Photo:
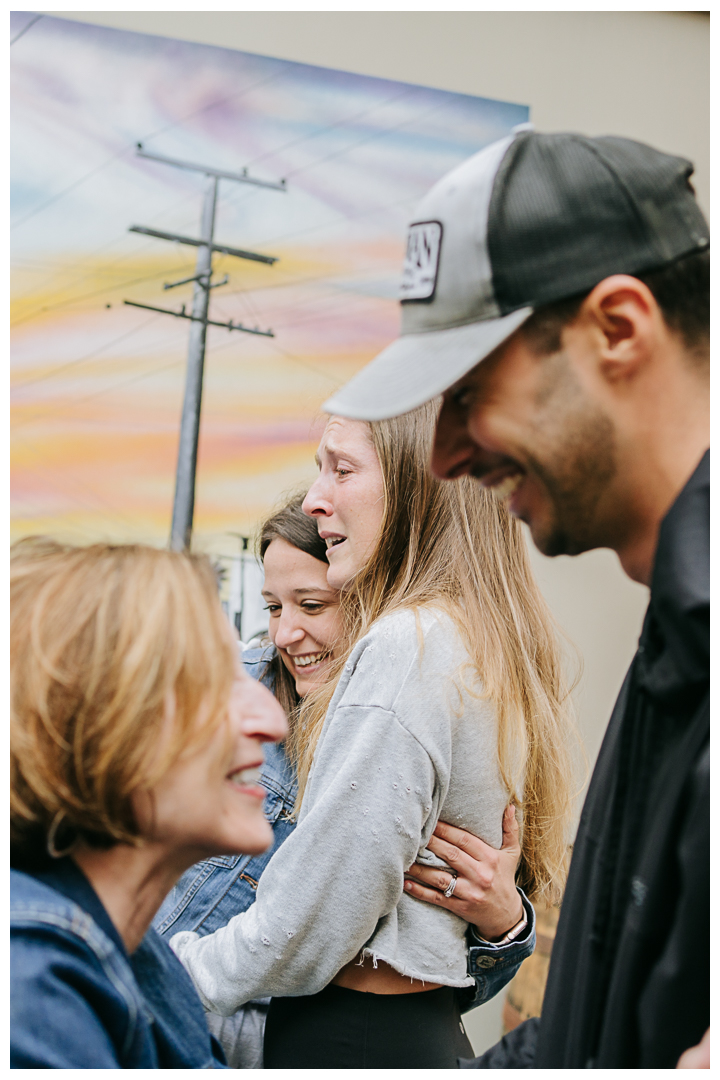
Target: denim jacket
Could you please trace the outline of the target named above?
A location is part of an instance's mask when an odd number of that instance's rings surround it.
[[[166,944],[151,929],[131,957],[88,880],[70,858],[61,858],[31,872],[11,870],[11,1067],[73,1069],[224,1068],[222,1053],[208,1033],[203,1010],[189,977]]]
[[[261,856],[224,856],[203,861],[186,872],[160,908],[154,923],[159,933],[170,937],[181,930],[190,930],[204,936],[227,924],[232,916],[247,909],[253,903],[258,881],[270,858],[295,826],[291,818],[297,787],[295,776],[281,745],[265,746],[265,762],[261,782],[268,792],[265,807],[266,815],[273,826],[274,840],[272,848]],[[524,959],[533,953],[535,942],[535,918],[532,906],[521,893],[529,925],[518,940],[502,946],[479,942],[470,931],[468,935],[468,971],[474,980],[474,985],[460,990],[463,1012],[490,1000],[510,981]],[[263,648],[244,651],[243,660],[248,674],[269,684],[265,671],[274,650]],[[237,1066],[227,1039],[227,1032],[215,1031],[220,1034],[231,1064]],[[267,1002],[263,1000],[252,1005],[264,1012]]]
[[[267,793],[264,804],[265,815],[273,827],[274,839],[271,848],[259,856],[228,855],[211,858],[197,864],[186,871],[160,907],[153,924],[158,933],[169,937],[181,930],[191,930],[206,935],[227,924],[234,914],[247,909],[253,902],[258,881],[272,855],[295,827],[292,817],[297,791],[297,781],[282,744],[265,743],[264,748],[265,762],[260,780]],[[247,673],[271,686],[265,670],[273,654],[273,649],[257,648],[243,652],[244,667]]]

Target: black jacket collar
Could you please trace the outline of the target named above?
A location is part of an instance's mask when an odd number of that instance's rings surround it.
[[[651,598],[640,642],[638,661],[638,683],[658,705],[665,708],[694,710],[707,688],[709,677],[709,488],[710,455],[709,449],[666,516],[661,527],[651,586]]]

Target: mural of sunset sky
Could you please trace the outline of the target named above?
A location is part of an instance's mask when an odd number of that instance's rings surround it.
[[[215,48],[17,12],[12,15],[12,537],[41,532],[78,542],[100,539],[168,542],[189,324],[184,320],[124,305],[126,300],[178,310],[192,299],[191,283],[166,292],[162,285],[194,274],[196,249],[127,231],[133,225],[198,237],[204,176],[137,157],[138,141],[147,151],[271,181],[287,180],[284,192],[221,179],[215,237],[218,243],[278,257],[274,266],[216,255],[214,281],[228,274],[229,283],[212,291],[210,318],[274,331],[272,339],[209,327],[197,479],[194,544],[198,549],[230,554],[285,491],[311,481],[324,399],[396,336],[400,320],[396,297],[407,226],[418,198],[449,169],[529,117],[526,107]]]

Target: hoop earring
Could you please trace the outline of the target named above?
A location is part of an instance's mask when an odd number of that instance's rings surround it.
[[[48,834],[46,844],[48,853],[52,858],[57,859],[67,856],[76,845],[78,838],[77,835],[66,848],[62,850],[58,850],[55,845],[55,841],[57,834],[59,828],[65,815],[65,811],[61,810],[56,813],[51,824]]]

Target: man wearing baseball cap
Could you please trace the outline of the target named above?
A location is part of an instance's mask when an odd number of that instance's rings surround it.
[[[709,232],[690,185],[691,163],[628,139],[520,131],[486,148],[442,179],[421,202],[410,231],[401,287],[402,335],[325,404],[326,411],[366,421],[394,416],[443,394],[433,453],[433,470],[448,481],[468,473],[496,492],[529,527],[535,544],[547,555],[576,554],[601,546],[614,549],[627,575],[651,587],[651,598],[640,642],[610,721],[584,805],[551,963],[542,1017],[522,1025],[468,1068],[668,1068],[703,1040],[681,1066],[709,1063],[709,856]]]

